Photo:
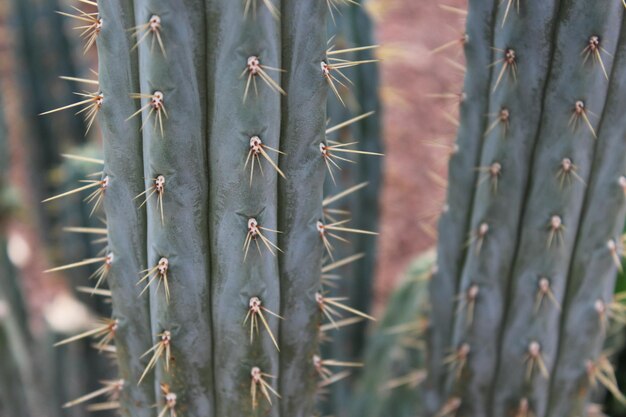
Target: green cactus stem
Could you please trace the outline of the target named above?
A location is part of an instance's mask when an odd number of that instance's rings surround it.
[[[467,249],[459,247],[458,234],[448,233],[448,218],[453,209],[451,203],[440,224],[439,267],[447,272],[445,280],[439,271],[432,280],[433,315],[427,410],[431,415],[457,413],[468,416],[533,415],[539,417],[584,415],[594,384],[604,384],[616,397],[622,397],[610,381],[613,373],[602,353],[619,257],[618,241],[624,222],[624,196],[620,178],[626,168],[622,148],[624,144],[624,122],[616,116],[624,94],[620,67],[623,57],[623,6],[619,1],[600,5],[577,0],[521,4],[519,13],[508,1],[492,7],[493,59],[489,68],[469,63],[466,86],[473,71],[490,72],[490,88],[476,102],[467,94],[463,106],[489,100],[488,120],[481,135],[480,162],[462,172],[479,172],[474,187],[462,187],[473,192],[471,206],[455,208],[456,216],[469,212],[470,220],[465,232]],[[464,260],[462,268],[449,276],[448,255]],[[477,23],[471,17],[482,9],[470,3],[467,28]],[[449,198],[462,183],[451,174]],[[442,349],[450,353],[450,361],[441,361]],[[458,282],[456,295],[449,294],[453,282]],[[460,133],[470,124],[461,117]],[[461,167],[453,157],[450,172]],[[444,331],[452,326],[452,336],[446,341]],[[444,385],[432,386],[444,374]]]

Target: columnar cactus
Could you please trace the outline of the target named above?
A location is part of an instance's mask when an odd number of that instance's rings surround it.
[[[470,1],[465,42],[467,69],[456,152],[450,161],[448,201],[440,222],[438,270],[431,282],[433,311],[425,408],[430,415],[497,416],[504,415],[550,417],[584,415],[592,387],[603,383],[617,395],[608,363],[602,352],[607,320],[613,315],[613,290],[621,251],[620,238],[625,219],[626,121],[622,115],[626,96],[626,32],[623,19],[624,7],[620,1],[597,3],[581,0],[530,2]],[[453,354],[453,361],[443,359]]]
[[[379,65],[361,65],[345,72],[354,84],[340,91],[344,96],[345,107],[332,96],[328,101],[328,120],[333,124],[361,115],[368,116],[347,127],[330,133],[328,138],[341,143],[348,143],[358,140],[358,148],[377,153],[382,152],[380,99],[378,93]],[[378,199],[382,182],[382,158],[365,155],[355,155],[356,164],[345,164],[334,184],[331,178],[326,179],[325,190],[328,195],[337,195],[357,183],[358,189],[346,196],[328,205],[324,210],[332,217],[340,217],[349,213],[354,227],[370,230],[376,230],[379,214]],[[341,278],[334,281],[336,286],[331,292],[344,296],[349,296],[353,307],[365,312],[369,312],[372,306],[377,247],[377,241],[369,236],[362,235],[351,238],[351,245],[337,248],[341,257],[350,255],[355,252],[363,257],[339,271]],[[329,19],[329,35],[338,47],[343,48],[374,44],[373,24],[368,15],[364,2],[359,2],[360,8],[350,4],[342,6],[333,15],[334,19]],[[332,334],[332,338],[324,347],[323,354],[352,361],[361,361],[368,322],[363,321]],[[333,386],[327,398],[322,398],[325,414],[344,415],[341,411],[349,408],[350,398],[357,372],[352,372],[351,376]],[[356,60],[371,60],[374,54],[370,49],[356,53]],[[365,108],[370,112],[363,114]]]
[[[84,111],[99,119],[104,143],[104,164],[100,178],[86,180],[86,185],[62,195],[90,189],[95,212],[104,207],[108,245],[102,256],[60,268],[76,267],[91,263],[100,265],[96,286],[108,283],[113,298],[113,317],[81,336],[99,336],[98,347],[105,351],[113,340],[120,371],[119,379],[108,381],[99,393],[111,395],[125,416],[152,416],[155,403],[161,415],[220,416],[264,415],[297,417],[312,416],[318,387],[328,385],[342,376],[334,368],[352,364],[319,357],[318,347],[323,317],[342,327],[341,316],[371,317],[326,294],[321,279],[324,252],[336,262],[333,245],[349,233],[373,234],[347,226],[347,221],[328,222],[322,213],[324,173],[356,151],[326,142],[326,96],[346,81],[342,69],[371,61],[351,61],[349,54],[372,47],[349,50],[328,49],[326,37],[326,9],[342,1],[284,2],[245,0],[140,0],[99,2],[98,15],[76,11],[84,23],[86,43],[97,45],[99,61],[97,89],[85,94]]]

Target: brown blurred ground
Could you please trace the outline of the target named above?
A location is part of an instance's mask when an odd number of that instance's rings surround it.
[[[457,45],[436,54],[429,52],[443,44],[460,37],[464,30],[462,15],[441,9],[440,4],[466,9],[465,0],[446,0],[442,3],[428,0],[373,0],[368,7],[377,21],[377,37],[381,44],[383,95],[385,109],[384,122],[386,151],[383,194],[381,199],[382,215],[376,290],[377,306],[384,302],[409,261],[419,253],[435,244],[436,212],[443,203],[445,192],[442,182],[447,170],[446,149],[427,143],[439,140],[444,143],[453,143],[456,127],[446,118],[445,113],[456,115],[455,101],[427,97],[433,93],[461,92],[462,73],[451,61],[462,63],[461,48]]]

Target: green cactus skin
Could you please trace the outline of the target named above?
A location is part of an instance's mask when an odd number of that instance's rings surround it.
[[[460,127],[458,131],[456,143],[458,150],[452,155],[449,165],[449,187],[446,205],[439,222],[439,237],[437,269],[430,283],[430,290],[433,299],[447,301],[434,303],[428,342],[429,358],[427,362],[428,377],[424,384],[424,409],[434,414],[441,405],[440,391],[445,377],[445,369],[441,365],[450,346],[455,307],[452,302],[459,292],[459,277],[463,264],[470,218],[467,208],[471,206],[474,196],[476,177],[475,167],[479,165],[480,152],[487,123],[485,115],[488,113],[491,71],[485,70],[494,60],[493,50],[494,10],[498,1],[470,0],[466,25],[467,41],[464,46],[467,71],[463,91],[465,97],[460,106]]]
[[[358,387],[350,406],[350,415],[354,417],[413,417],[422,399],[420,395],[416,395],[414,386],[420,381],[421,373],[425,373],[425,351],[417,347],[423,342],[422,327],[426,327],[430,307],[428,301],[428,285],[435,262],[434,251],[419,256],[411,263],[405,274],[404,282],[394,291],[382,320],[369,337],[365,351],[365,361],[368,365],[359,377]],[[409,383],[394,386],[408,376],[415,378],[413,384]]]
[[[11,0],[9,5],[16,38],[20,85],[22,93],[23,108],[22,113],[29,127],[27,142],[27,148],[32,160],[33,174],[29,184],[39,200],[59,190],[47,175],[60,161],[60,154],[70,146],[85,143],[85,125],[82,117],[73,117],[72,112],[66,112],[55,117],[38,117],[39,113],[76,101],[73,91],[80,91],[76,86],[59,79],[59,75],[74,76],[83,70],[81,63],[77,60],[68,33],[76,22],[66,25],[66,18],[54,12],[66,9],[60,0],[36,1],[32,0]],[[40,223],[46,232],[41,234],[50,243],[55,240],[54,228],[58,221],[55,212],[48,207],[41,206],[38,214]]]
[[[245,83],[239,77],[249,56],[258,56],[262,64],[281,69],[281,24],[270,13],[260,13],[233,31],[233,22],[241,21],[243,11],[228,0],[217,2],[212,12],[220,16],[211,48],[219,52],[209,61],[212,68],[234,69],[225,72],[222,81],[212,81],[210,88],[210,150],[209,162],[210,178],[209,215],[211,219],[210,230],[211,271],[212,308],[214,325],[213,336],[218,342],[214,343],[214,378],[216,386],[216,415],[253,415],[249,389],[240,389],[241,382],[250,379],[250,371],[254,366],[271,375],[280,375],[279,353],[261,322],[261,334],[254,336],[254,343],[250,344],[249,323],[241,327],[252,297],[258,297],[265,308],[279,315],[281,307],[278,259],[260,241],[261,250],[251,247],[246,255],[242,249],[248,229],[248,220],[253,217],[261,227],[279,231],[277,216],[279,174],[262,159],[264,174],[255,166],[254,176],[250,182],[250,167],[243,169],[252,137],[258,136],[265,145],[284,152],[281,136],[281,96],[264,85],[259,85],[259,94],[253,93],[243,102]],[[263,400],[259,405],[259,415],[280,416],[280,411]],[[278,337],[280,319],[264,313],[273,335]],[[267,238],[276,242],[276,232],[263,232]],[[268,151],[272,159],[277,155]],[[233,370],[239,378],[233,378]]]
[[[495,61],[502,59],[504,50],[514,49],[517,74],[517,83],[509,71],[502,72],[503,60],[491,68],[489,107],[490,118],[484,136],[468,231],[469,246],[465,255],[458,245],[458,235],[445,233],[447,212],[440,223],[439,270],[449,255],[465,259],[462,271],[456,273],[460,283],[453,312],[438,305],[451,305],[450,290],[455,275],[444,281],[438,271],[432,282],[433,317],[430,349],[440,347],[442,333],[454,322],[449,348],[453,351],[466,344],[471,348],[465,360],[453,362],[449,370],[442,362],[440,351],[431,351],[429,370],[433,374],[427,386],[427,412],[432,416],[458,399],[460,416],[520,415],[520,405],[525,403],[536,417],[584,415],[588,397],[587,362],[598,359],[605,335],[597,309],[597,299],[610,303],[615,280],[617,248],[608,247],[609,240],[617,241],[624,222],[624,197],[619,181],[624,169],[624,122],[618,120],[617,111],[623,99],[623,82],[619,67],[623,46],[616,47],[622,25],[623,6],[618,2],[600,5],[578,0],[522,4],[520,13],[509,11],[508,20],[503,24],[507,2],[501,3],[493,13]],[[582,62],[593,35],[599,37],[603,67],[594,59]],[[571,124],[578,99],[582,101],[593,130],[581,117],[576,128]],[[434,381],[448,371],[444,387],[431,396]],[[497,190],[487,169],[497,162]],[[541,278],[549,285],[538,308]],[[502,109],[507,109],[507,125],[498,120]],[[468,28],[477,6],[469,4]],[[468,62],[468,71],[487,71]],[[575,166],[575,172],[563,161],[567,157]],[[461,183],[451,176],[451,190]],[[458,377],[453,369],[463,363]],[[462,116],[460,132],[464,131],[466,123]],[[471,95],[467,95],[466,104],[473,103]],[[539,368],[545,364],[546,379]],[[616,50],[616,70],[612,70]],[[452,158],[450,172],[456,163]]]
[[[549,416],[570,415],[579,412],[578,402],[564,402],[562,398],[576,398],[586,386],[586,360],[596,361],[602,350],[603,328],[597,325],[598,314],[594,307],[597,300],[610,303],[615,285],[616,269],[607,242],[611,239],[618,241],[624,226],[626,207],[623,189],[620,179],[626,170],[626,122],[621,115],[625,105],[626,78],[621,68],[626,64],[626,26],[622,21],[620,38],[615,56],[608,97],[598,134],[598,141],[593,158],[592,172],[584,202],[582,216],[563,305],[565,314],[561,327],[556,367],[550,387]],[[583,401],[587,393],[583,390]]]
[[[206,31],[203,13],[189,13],[190,10],[203,10],[205,2],[156,0],[152,1],[134,1],[135,25],[145,24],[154,15],[160,16],[166,55],[144,41],[139,47],[139,85],[142,93],[151,94],[158,90],[162,92],[169,117],[163,123],[163,136],[159,127],[153,128],[154,115],[146,123],[143,133],[143,151],[145,190],[153,189],[156,176],[164,175],[166,183],[163,198],[164,223],[162,224],[156,197],[149,198],[146,206],[147,220],[147,268],[154,267],[163,256],[169,260],[168,278],[171,295],[168,304],[163,289],[153,284],[150,288],[150,311],[153,346],[159,339],[159,334],[169,330],[172,335],[171,348],[175,363],[171,372],[164,372],[162,366],[157,366],[155,376],[158,383],[167,383],[188,415],[230,415],[231,411],[221,411],[222,404],[213,398],[215,394],[214,380],[219,380],[212,365],[214,338],[221,338],[225,342],[233,336],[219,334],[211,325],[213,291],[210,270],[215,267],[211,254],[216,253],[210,242],[219,220],[211,217],[210,208],[216,189],[209,197],[208,154],[209,146],[218,154],[218,145],[207,136],[208,122],[212,117],[208,114],[207,102],[214,102],[214,98],[208,96],[206,74],[207,68]],[[241,324],[246,308],[234,308],[240,300],[232,299],[233,307],[228,310],[229,325],[246,334]],[[227,240],[234,243],[227,252],[240,254],[240,241],[234,239],[237,229],[232,227]],[[158,386],[154,387],[158,403],[162,404],[163,397]],[[239,72],[233,70],[232,83],[240,84]],[[241,258],[227,258],[232,265],[240,264]],[[223,13],[217,9],[206,12]],[[224,404],[225,409],[234,404]],[[243,11],[236,18],[241,19]]]
[[[318,233],[314,233],[318,221],[322,219],[322,202],[325,167],[319,152],[319,146],[325,139],[327,86],[323,77],[319,77],[320,62],[325,59],[326,41],[326,16],[328,12],[325,2],[283,2],[281,22],[282,26],[282,65],[287,71],[284,77],[284,86],[288,94],[282,101],[281,140],[281,150],[287,154],[281,157],[281,168],[288,176],[288,181],[279,181],[278,198],[278,226],[282,233],[279,239],[279,245],[285,253],[279,259],[280,274],[281,314],[285,319],[280,325],[280,372],[279,387],[282,398],[279,405],[282,416],[297,417],[308,417],[313,415],[316,384],[312,365],[313,357],[317,352],[320,310],[316,300],[316,294],[320,289],[319,273],[322,265],[323,244]]]
[[[133,6],[128,2],[104,1],[98,6],[100,15],[107,23],[100,34],[98,41],[100,87],[106,100],[100,111],[100,125],[103,137],[105,162],[104,172],[111,178],[111,184],[116,185],[107,189],[103,207],[107,215],[108,250],[116,255],[108,274],[107,280],[113,296],[113,316],[120,321],[115,337],[116,341],[119,377],[128,382],[122,393],[121,404],[123,414],[141,417],[154,414],[148,407],[156,403],[154,389],[150,385],[153,380],[151,374],[146,378],[145,383],[137,387],[136,383],[143,371],[146,362],[139,358],[153,342],[150,326],[150,313],[148,296],[139,297],[141,287],[136,285],[140,271],[147,268],[146,223],[145,211],[138,210],[135,196],[144,191],[144,168],[140,122],[137,118],[125,121],[139,107],[129,96],[130,92],[139,91],[138,60],[136,56],[128,53],[133,45],[128,28],[135,26]]]
[[[530,172],[530,163],[541,114],[542,95],[549,68],[552,48],[536,48],[535,45],[551,45],[549,37],[554,29],[556,8],[556,2],[543,2],[526,6],[525,18],[515,24],[511,22],[495,32],[494,42],[497,49],[514,48],[517,56],[517,84],[510,71],[506,71],[496,90],[497,77],[504,63],[492,67],[491,95],[488,113],[491,121],[505,108],[510,112],[510,122],[505,136],[500,124],[484,136],[479,166],[489,166],[496,161],[504,166],[498,182],[497,194],[493,192],[490,180],[477,187],[471,214],[470,230],[466,234],[466,239],[471,241],[460,278],[459,296],[464,297],[476,284],[479,291],[478,298],[472,307],[470,301],[458,306],[450,350],[456,350],[466,343],[477,348],[472,350],[465,366],[467,374],[461,381],[457,380],[455,372],[449,372],[446,385],[448,396],[461,396],[467,415],[482,416],[489,414],[489,392],[498,362],[493,359],[498,349],[498,331],[505,309],[508,276],[514,259],[519,220],[522,212],[525,190]],[[473,309],[473,318],[469,326],[467,312]],[[486,236],[480,237],[485,224],[488,228]],[[503,58],[503,51],[495,56],[494,61]]]
[[[350,126],[330,134],[329,138],[335,141],[345,142],[359,140],[358,149],[382,154],[381,125],[381,105],[378,93],[379,74],[377,64],[359,66],[345,72],[355,85],[347,92],[352,96],[343,98],[349,107],[345,107],[334,97],[329,97],[328,106],[330,126],[371,111],[376,113]],[[344,198],[331,207],[350,211],[354,228],[376,231],[379,213],[378,198],[382,181],[382,158],[363,155],[355,155],[351,157],[357,164],[344,164],[335,184],[327,177],[325,187],[326,195],[334,195],[356,184],[367,183],[366,187]],[[332,290],[335,294],[348,297],[351,306],[363,312],[369,312],[371,307],[376,257],[377,239],[370,236],[356,235],[350,238],[351,244],[338,246],[336,258],[341,259],[356,253],[364,254],[363,258],[341,269],[340,274],[342,279],[337,282],[338,287]],[[340,12],[334,12],[334,22],[329,18],[329,37],[334,37],[335,44],[341,49],[362,45],[372,45],[376,43],[373,39],[372,23],[365,8],[348,5],[340,7]],[[332,340],[323,348],[323,356],[361,363],[367,324],[363,321],[333,333]],[[358,368],[349,377],[329,387],[331,392],[328,399],[324,398],[320,406],[324,408],[325,414],[344,415],[350,403],[350,397]],[[354,60],[374,60],[372,51],[361,51],[354,54]]]

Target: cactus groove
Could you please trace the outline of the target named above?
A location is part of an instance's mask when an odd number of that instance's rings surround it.
[[[451,159],[449,201],[439,226],[438,270],[431,283],[433,311],[430,337],[426,409],[429,415],[498,416],[506,415],[546,417],[585,415],[594,386],[611,379],[612,371],[602,352],[621,248],[619,243],[626,210],[623,175],[626,170],[626,121],[618,116],[626,93],[622,66],[626,55],[622,2],[592,3],[582,0],[536,2],[501,2],[470,2],[467,23],[467,66],[465,99],[462,104],[457,154]],[[494,53],[487,65],[475,59],[475,46],[479,45],[482,54]],[[489,107],[470,120],[467,108],[479,109]],[[490,82],[477,91],[477,74]],[[473,131],[471,146],[460,140]],[[443,351],[452,354],[443,361]],[[606,387],[619,397],[614,387]],[[469,194],[455,193],[458,188]]]

